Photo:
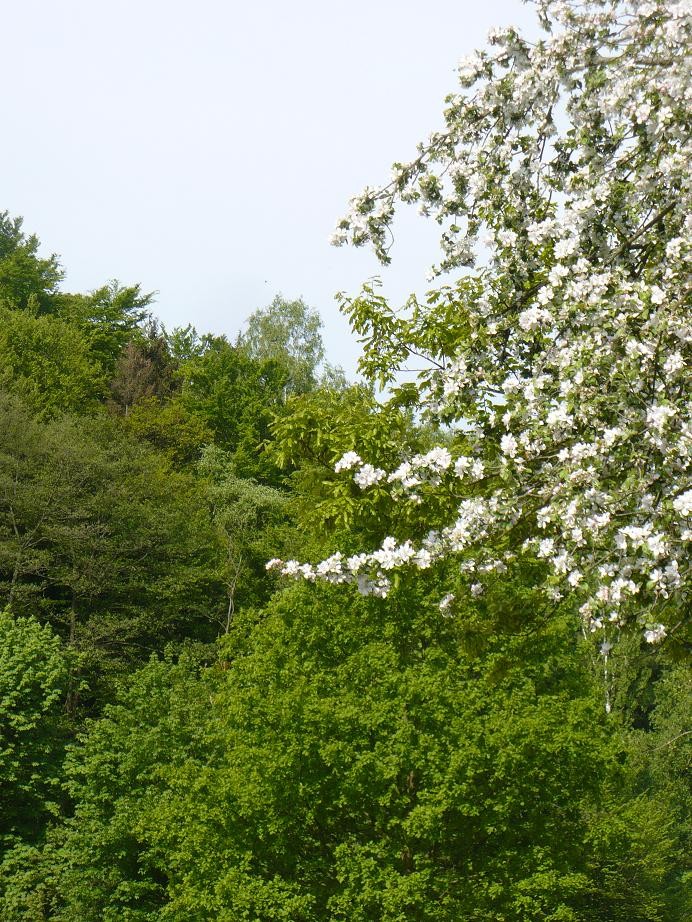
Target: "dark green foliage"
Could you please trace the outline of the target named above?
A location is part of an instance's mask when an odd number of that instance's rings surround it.
[[[191,477],[173,472],[157,455],[121,436],[115,423],[102,420],[35,422],[19,402],[6,398],[0,400],[0,590],[4,602],[17,613],[34,613],[51,624],[80,653],[82,668],[97,682],[115,665],[140,660],[172,639],[190,636],[212,639],[211,621],[225,594],[214,576],[218,548],[199,485]]]
[[[169,460],[173,467],[180,469],[189,469],[200,459],[203,447],[213,442],[213,435],[201,419],[188,410],[178,397],[166,401],[152,396],[140,398],[124,419],[124,427],[135,440],[148,443]]]
[[[140,400],[155,397],[162,398],[171,395],[174,385],[174,363],[169,351],[165,336],[156,323],[152,322],[135,337],[129,340],[123,348],[118,358],[110,387],[113,401],[116,407],[127,415],[131,409]]]
[[[692,678],[687,664],[673,663],[661,655],[654,669],[657,678],[650,683],[641,697],[648,706],[648,727],[627,734],[627,785],[624,799],[622,790],[616,792],[620,801],[617,823],[609,822],[606,835],[620,836],[632,828],[632,817],[643,817],[650,838],[639,837],[636,845],[640,856],[650,852],[652,840],[658,843],[659,885],[648,894],[642,894],[642,880],[632,873],[632,861],[607,866],[604,873],[604,893],[611,893],[613,903],[620,906],[619,919],[637,919],[642,906],[651,906],[651,919],[686,919],[692,916],[692,828],[689,823],[692,812],[692,730],[689,723],[692,710]],[[626,890],[620,886],[623,878],[630,882]],[[651,659],[650,654],[641,658]]]
[[[262,445],[270,436],[270,425],[275,413],[281,409],[287,372],[283,364],[273,359],[254,360],[241,348],[233,346],[223,337],[207,337],[202,353],[193,355],[181,365],[179,374],[182,382],[181,401],[186,410],[211,431],[215,443],[230,453],[238,475],[276,483],[279,477],[277,470],[262,454]]]

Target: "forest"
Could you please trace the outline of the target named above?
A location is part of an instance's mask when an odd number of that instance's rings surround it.
[[[278,296],[252,313],[242,330],[216,335],[160,323],[151,293],[110,279],[88,294],[65,291],[63,268],[15,214],[0,213],[0,916],[3,922],[327,922],[681,922],[692,917],[690,800],[689,519],[692,509],[689,412],[690,72],[672,50],[689,48],[691,21],[682,3],[540,1],[546,40],[532,45],[508,28],[460,68],[460,90],[448,98],[444,125],[380,188],[367,188],[336,227],[334,244],[371,245],[384,264],[390,261],[388,229],[399,206],[414,202],[441,225],[442,256],[430,294],[394,311],[374,282],[340,302],[364,350],[357,382],[326,358],[319,314],[301,298]],[[412,355],[427,366],[414,380],[405,370]]]

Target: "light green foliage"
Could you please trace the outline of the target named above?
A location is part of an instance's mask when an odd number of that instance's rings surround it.
[[[174,361],[179,365],[192,358],[203,354],[209,344],[214,338],[211,334],[200,336],[193,325],[189,324],[184,327],[176,327],[169,333],[165,333],[168,349]]]
[[[0,384],[13,390],[29,401],[36,410],[52,412],[94,409],[105,390],[105,380],[101,369],[92,356],[87,338],[71,325],[56,317],[48,315],[37,315],[30,311],[17,311],[0,305]]]
[[[87,339],[92,357],[108,376],[112,375],[121,352],[148,316],[148,308],[153,299],[153,293],[143,294],[139,285],[125,287],[114,280],[87,295],[57,293],[50,302],[51,312],[72,325]]]
[[[35,235],[26,238],[22,230],[22,220],[1,212],[0,217],[0,383],[30,400],[36,409],[53,412],[61,410],[90,411],[106,396],[108,381],[113,375],[118,357],[145,318],[153,295],[142,293],[139,286],[123,287],[113,281],[87,295],[62,293],[57,289],[63,273],[55,256],[44,259],[38,256],[39,241]]]
[[[468,316],[468,306],[476,301],[480,293],[480,284],[476,278],[463,278],[452,284],[448,284],[428,293],[424,305],[412,294],[401,311],[394,311],[378,290],[379,282],[365,284],[359,296],[351,299],[343,294],[338,295],[341,307],[363,346],[363,353],[359,361],[359,369],[367,379],[385,387],[396,381],[397,374],[415,359],[424,366],[418,378],[420,382],[431,380],[434,374],[447,366],[457,350],[467,339],[471,331]]]
[[[238,345],[255,361],[275,361],[286,369],[285,394],[307,392],[316,385],[318,369],[324,358],[324,347],[321,335],[322,322],[318,313],[306,305],[302,299],[288,301],[278,294],[267,308],[256,310],[248,319],[246,329],[238,338]]]
[[[196,679],[198,657],[190,653],[176,666],[169,660],[151,663],[122,686],[117,704],[109,705],[103,719],[88,725],[88,752],[77,748],[67,765],[67,782],[70,794],[77,800],[75,817],[53,831],[43,852],[17,856],[21,865],[10,878],[0,902],[0,915],[13,921],[54,918],[69,922],[114,922],[156,919],[159,907],[164,904],[167,879],[165,855],[148,844],[145,831],[163,777],[190,757],[204,759],[209,755],[203,737],[213,684],[212,676]],[[41,911],[34,909],[40,901]]]
[[[0,857],[14,842],[39,840],[44,823],[52,815],[56,815],[61,797],[60,764],[64,750],[65,732],[63,708],[67,686],[67,662],[58,639],[47,626],[42,626],[32,618],[15,619],[8,611],[0,611]]]
[[[22,218],[11,218],[6,210],[0,213],[0,304],[23,309],[33,305],[41,311],[46,310],[63,276],[56,255],[45,258],[38,257],[39,239],[34,235],[27,237],[22,230]]]
[[[345,389],[319,388],[310,394],[288,399],[285,412],[276,418],[272,427],[272,440],[268,448],[269,457],[281,468],[293,470],[292,484],[301,499],[301,513],[311,529],[332,533],[334,528],[359,528],[379,535],[389,515],[381,493],[375,488],[364,498],[352,482],[334,476],[334,463],[345,451],[355,447],[365,456],[375,455],[381,458],[398,458],[402,451],[417,451],[424,445],[426,436],[414,426],[411,415],[404,406],[398,406],[393,402],[386,406],[379,404],[371,389],[361,385],[355,385]]]

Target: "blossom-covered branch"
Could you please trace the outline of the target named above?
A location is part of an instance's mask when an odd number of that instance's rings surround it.
[[[652,643],[666,635],[661,613],[689,593],[692,500],[689,383],[692,225],[691,202],[692,14],[688,0],[600,0],[586,3],[540,0],[536,5],[546,36],[532,44],[510,27],[490,35],[491,50],[476,53],[459,68],[460,90],[447,98],[446,129],[433,135],[409,164],[396,164],[390,183],[357,196],[336,230],[333,243],[371,244],[382,261],[390,261],[386,235],[399,203],[415,202],[440,224],[443,258],[433,275],[475,267],[457,290],[454,308],[464,325],[449,324],[449,297],[432,292],[416,323],[399,322],[413,350],[419,347],[417,330],[429,329],[423,352],[451,357],[418,381],[419,410],[462,434],[467,450],[455,456],[443,445],[388,472],[373,458],[360,459],[357,445],[336,464],[337,473],[352,477],[360,489],[388,490],[392,501],[426,504],[431,491],[444,489],[457,498],[449,524],[420,540],[388,537],[378,549],[347,558],[337,555],[315,566],[274,562],[285,574],[357,583],[362,591],[386,594],[390,570],[403,566],[426,567],[442,557],[463,553],[467,570],[481,574],[488,565],[486,547],[520,520],[532,534],[503,553],[528,552],[548,563],[547,591],[556,599],[570,592],[591,630],[636,618]],[[359,315],[360,330],[377,327],[377,304]],[[380,345],[379,363],[388,360]]]

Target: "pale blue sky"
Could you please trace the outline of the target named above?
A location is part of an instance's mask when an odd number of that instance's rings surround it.
[[[276,293],[303,298],[322,313],[329,359],[353,373],[358,348],[333,300],[336,290],[356,293],[365,278],[382,274],[386,293],[397,303],[411,290],[424,290],[426,269],[435,257],[435,227],[412,212],[399,223],[392,267],[383,270],[368,251],[329,247],[327,238],[351,195],[388,177],[391,162],[412,156],[417,142],[440,125],[444,96],[455,87],[454,69],[459,59],[483,42],[489,27],[511,23],[534,28],[534,12],[519,0],[428,0],[427,4],[405,0],[258,0],[254,3],[163,0],[26,0],[4,6],[2,20],[4,90],[0,108],[4,136],[0,151],[0,208],[25,217],[25,230],[39,234],[46,251],[58,252],[67,271],[66,289],[88,291],[111,277],[158,291],[155,311],[168,327],[192,322],[202,331],[235,334],[251,311],[268,303]]]

